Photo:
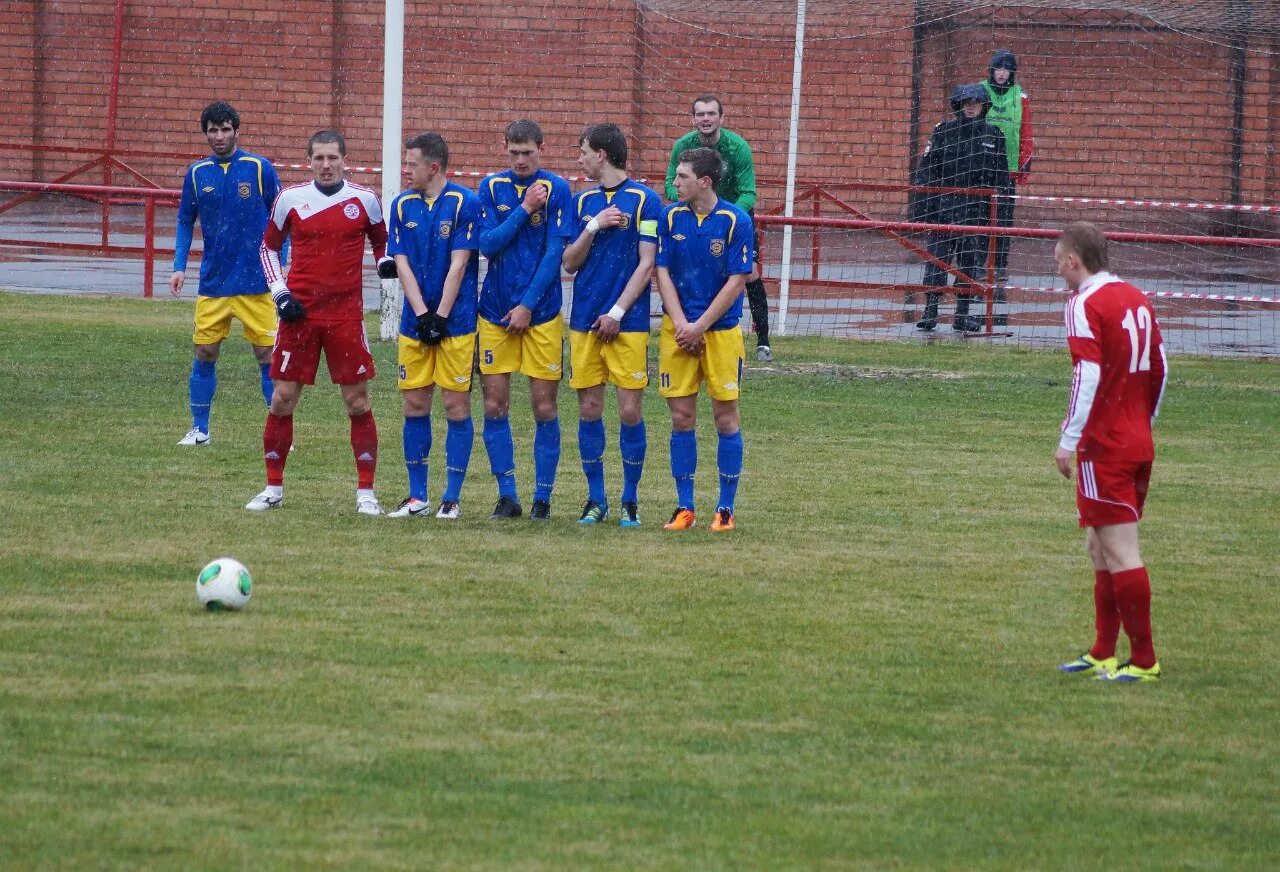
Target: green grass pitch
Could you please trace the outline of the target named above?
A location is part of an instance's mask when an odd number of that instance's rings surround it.
[[[893,869],[1274,869],[1280,849],[1280,621],[1280,373],[1275,362],[1173,358],[1143,545],[1153,579],[1155,640],[1167,678],[1158,685],[1113,687],[1057,674],[1055,664],[1078,654],[1092,637],[1091,575],[1076,526],[1072,490],[1051,462],[1069,384],[1068,357],[954,342],[925,346],[783,339],[775,370],[748,369],[743,410],[747,456],[734,535],[663,533],[674,499],[667,458],[668,418],[655,390],[648,395],[649,457],[641,492],[642,529],[581,529],[574,522],[585,491],[576,449],[576,402],[561,390],[564,450],[552,524],[488,522],[495,491],[478,437],[459,521],[365,519],[354,514],[354,471],[337,389],[323,382],[303,396],[284,508],[259,517],[242,507],[262,487],[262,402],[251,357],[238,332],[224,347],[209,448],[176,447],[185,429],[191,307],[183,304],[0,294],[0,869]],[[392,346],[380,343],[374,395],[382,442],[377,492],[392,507],[405,493]],[[229,554],[254,572],[254,599],[242,613],[205,614],[194,603],[194,578],[204,562]],[[512,405],[522,499],[529,501],[532,422],[520,387]],[[714,430],[702,406],[699,519],[709,520],[715,496]],[[618,498],[616,414],[607,410],[609,495]],[[443,420],[437,408],[431,496],[439,498]]]

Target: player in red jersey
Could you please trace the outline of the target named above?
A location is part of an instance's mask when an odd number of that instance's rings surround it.
[[[304,385],[314,384],[322,349],[332,381],[340,386],[350,421],[350,437],[358,475],[356,496],[357,512],[370,516],[383,513],[373,490],[377,453],[377,434],[366,383],[376,374],[363,322],[362,266],[367,238],[382,270],[394,270],[394,262],[385,256],[387,232],[376,193],[343,179],[346,144],[341,134],[323,130],[312,136],[307,146],[313,182],[287,188],[276,198],[259,253],[280,321],[270,369],[275,386],[263,438],[268,487],[245,506],[251,511],[266,511],[282,504],[284,467],[292,443],[293,415]],[[287,236],[292,241],[292,263],[286,283],[278,257]]]
[[[1150,621],[1151,583],[1139,551],[1138,526],[1147,493],[1154,454],[1151,428],[1166,386],[1167,364],[1159,326],[1145,294],[1107,271],[1107,241],[1097,226],[1078,221],[1064,228],[1053,252],[1059,273],[1075,293],[1066,306],[1066,328],[1074,370],[1070,403],[1055,458],[1057,469],[1070,480],[1073,453],[1077,461],[1077,502],[1080,526],[1086,528],[1086,546],[1095,570],[1096,638],[1092,649],[1059,668],[1066,673],[1092,674],[1099,679],[1127,682],[1158,680],[1161,671],[1154,651]],[[1122,625],[1130,641],[1130,659],[1118,667],[1114,649]]]

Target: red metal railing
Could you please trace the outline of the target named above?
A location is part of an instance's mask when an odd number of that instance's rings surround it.
[[[86,251],[107,255],[119,254],[132,255],[141,254],[143,259],[143,297],[152,297],[156,254],[173,254],[173,248],[158,248],[155,244],[155,208],[158,201],[168,205],[176,205],[180,197],[180,191],[150,188],[55,183],[0,181],[0,190],[26,192],[14,200],[24,201],[44,193],[59,193],[100,198],[104,205],[101,239],[99,243],[82,243],[53,240],[16,239],[0,237],[0,246]],[[119,202],[126,199],[135,201],[141,198],[144,208],[143,245],[112,244],[109,238],[109,215],[105,205],[112,200]],[[4,207],[10,207],[14,201],[9,201]]]

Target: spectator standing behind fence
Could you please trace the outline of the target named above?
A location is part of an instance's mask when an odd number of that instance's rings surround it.
[[[270,298],[258,252],[268,215],[281,186],[275,170],[267,159],[238,148],[239,115],[232,105],[216,100],[202,111],[199,124],[213,154],[190,165],[184,176],[177,222],[174,265],[169,287],[174,296],[181,295],[195,224],[199,219],[204,243],[195,311],[194,358],[189,383],[189,402],[192,418],[191,428],[178,444],[184,446],[200,446],[210,443],[209,411],[217,388],[216,367],[222,341],[230,334],[232,317],[237,317],[258,361],[262,393],[269,406],[273,388],[269,363],[277,329],[276,309]]]
[[[715,95],[705,94],[693,100],[692,107],[694,130],[678,139],[674,144],[665,180],[665,197],[672,204],[679,200],[675,182],[681,155],[689,149],[711,148],[717,151],[725,163],[724,172],[715,192],[719,198],[730,202],[747,212],[754,222],[754,207],[757,198],[753,156],[749,145],[743,137],[723,127],[723,105]],[[768,306],[764,285],[754,264],[745,288],[757,340],[756,358],[764,363],[773,360],[769,337]],[[753,249],[758,251],[760,239],[758,227]]]
[[[924,186],[1004,189],[1009,185],[1004,139],[999,129],[983,120],[990,103],[985,89],[980,83],[956,86],[949,101],[956,118],[940,122],[935,128],[917,171],[916,185]],[[915,221],[957,225],[984,225],[989,223],[990,198],[980,194],[952,193],[926,193],[913,198],[911,219]],[[929,253],[940,262],[954,265],[975,283],[982,278],[988,252],[988,236],[984,233],[935,232],[929,244]],[[981,329],[981,320],[969,315],[970,305],[978,299],[971,284],[967,291],[959,286],[970,283],[957,276],[954,327],[957,331],[973,332]],[[924,315],[916,326],[930,332],[936,326],[940,292],[927,292]],[[937,262],[926,263],[923,285],[945,288],[947,273]]]
[[[1027,94],[1016,81],[1017,59],[1013,52],[1001,48],[993,54],[988,69],[988,77],[984,85],[991,103],[985,121],[999,127],[1005,138],[1010,184],[998,202],[998,224],[1003,227],[1013,227],[1014,200],[1012,196],[1017,186],[1025,184],[1029,175],[1034,149],[1030,106]],[[996,301],[1004,303],[1004,286],[1007,282],[1010,237],[1001,236],[997,238],[996,263]],[[998,323],[1005,323],[1006,315],[997,312]]]

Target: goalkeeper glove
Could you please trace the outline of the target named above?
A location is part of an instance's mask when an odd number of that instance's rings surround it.
[[[280,320],[287,323],[300,320],[306,315],[302,304],[292,296],[288,289],[273,292],[272,297]]]
[[[428,311],[416,317],[416,328],[419,340],[425,344],[432,346],[439,345],[446,336],[447,319],[432,311]]]
[[[377,271],[380,279],[385,280],[398,278],[396,265],[394,259],[390,257],[382,257],[377,264]]]

